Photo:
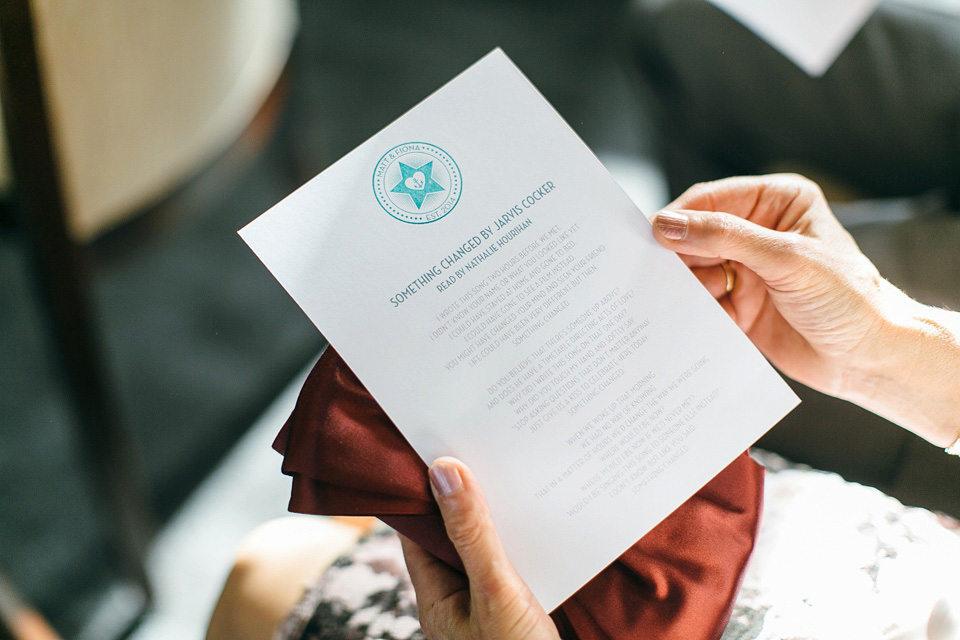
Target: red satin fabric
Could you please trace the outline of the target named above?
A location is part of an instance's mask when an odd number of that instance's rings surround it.
[[[599,640],[608,638],[690,640],[719,638],[726,626],[744,569],[754,544],[760,519],[764,470],[744,453],[674,512],[551,614],[565,638]],[[290,511],[322,515],[374,515],[453,566],[461,568],[460,561],[446,536],[429,488],[426,466],[336,352],[328,347],[306,380],[294,411],[276,439],[273,447],[284,455],[283,472],[293,478]]]

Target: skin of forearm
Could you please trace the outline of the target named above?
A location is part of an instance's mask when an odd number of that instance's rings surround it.
[[[911,431],[938,446],[947,447],[955,443],[960,435],[960,313],[923,305],[896,291],[887,295],[878,317],[878,328],[869,344],[864,347],[864,355],[850,372],[843,397]]]

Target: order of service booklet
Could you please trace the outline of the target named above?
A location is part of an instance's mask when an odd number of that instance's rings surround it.
[[[485,492],[502,542],[521,576],[548,612],[560,604],[703,486],[798,403],[795,395],[675,254],[657,244],[648,221],[590,151],[502,51],[498,48],[241,230],[242,237],[333,345],[425,462],[452,454],[470,465]]]

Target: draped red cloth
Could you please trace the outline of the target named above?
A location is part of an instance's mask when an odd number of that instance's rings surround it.
[[[745,567],[755,542],[761,511],[764,470],[744,453],[736,460],[551,614],[564,637],[597,640],[611,638],[691,640],[719,638],[727,624]],[[293,478],[290,511],[322,515],[374,515],[454,567],[463,567],[445,532],[429,487],[427,467],[333,348],[328,348],[308,376],[293,412],[276,439],[273,447],[284,456],[282,471]]]

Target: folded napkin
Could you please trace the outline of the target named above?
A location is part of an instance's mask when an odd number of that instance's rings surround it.
[[[552,613],[562,637],[595,640],[610,638],[655,638],[659,640],[692,640],[720,638],[726,625],[759,527],[764,471],[745,453]],[[328,348],[308,376],[293,412],[276,439],[273,447],[284,456],[282,471],[293,478],[290,511],[322,515],[374,515],[454,567],[463,568],[447,536],[430,490],[426,466],[333,348]]]

